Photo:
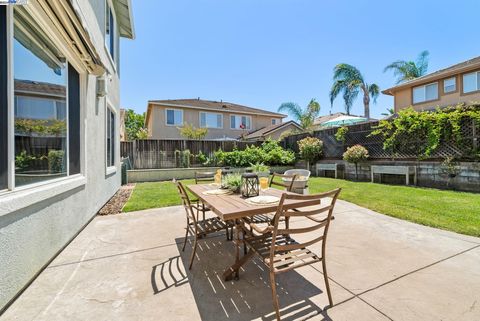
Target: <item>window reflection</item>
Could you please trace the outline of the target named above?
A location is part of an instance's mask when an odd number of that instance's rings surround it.
[[[14,101],[15,129],[15,185],[19,186],[59,177],[67,174],[67,113],[66,92],[67,84],[65,60],[49,39],[41,30],[32,18],[23,9],[15,9],[14,18],[14,87],[15,97]]]

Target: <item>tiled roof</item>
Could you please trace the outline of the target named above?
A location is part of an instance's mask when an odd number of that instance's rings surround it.
[[[294,121],[288,121],[288,122],[272,125],[259,129],[248,134],[243,138],[247,139],[251,139],[265,136],[271,133],[281,129],[281,128],[286,127],[292,124],[300,129],[301,129],[300,125]]]
[[[413,79],[399,84],[399,85],[383,90],[382,93],[392,95],[396,90],[431,81],[459,73],[460,72],[464,72],[475,69],[480,68],[480,56],[461,62],[440,70],[431,73],[418,78]]]
[[[29,80],[23,80],[15,79],[14,84],[14,90],[17,94],[17,92],[21,92],[24,94],[33,94],[49,96],[62,97],[66,97],[66,86],[51,83],[31,81]]]
[[[279,117],[283,118],[287,117],[286,115],[265,110],[232,103],[228,102],[220,101],[213,101],[198,99],[176,99],[174,100],[153,100],[149,101],[149,104],[164,105],[170,106],[174,106],[190,108],[195,108],[217,110],[227,112],[234,112],[249,113],[265,115],[275,117]]]

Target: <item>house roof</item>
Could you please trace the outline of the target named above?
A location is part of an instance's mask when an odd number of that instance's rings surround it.
[[[135,33],[133,19],[131,0],[115,0],[113,3],[115,8],[116,16],[119,27],[119,32],[120,36],[126,38],[131,39],[135,39]]]
[[[480,69],[480,56],[458,63],[448,67],[409,81],[404,82],[396,86],[386,89],[382,91],[383,94],[392,95],[399,90],[426,83],[431,82],[461,73],[470,71],[476,69]]]
[[[26,95],[43,96],[49,96],[65,98],[66,96],[66,86],[51,83],[26,80],[15,79],[14,84],[14,90],[16,94],[19,93]]]
[[[292,120],[287,122],[274,125],[267,126],[263,128],[254,131],[248,134],[243,138],[246,139],[252,139],[262,137],[264,137],[277,131],[289,126],[289,125],[293,125],[299,129],[301,129],[301,126],[297,123]]]
[[[337,112],[337,113],[321,116],[315,119],[314,124],[315,125],[320,125],[328,121],[346,114],[341,112]]]
[[[246,114],[251,114],[282,118],[288,117],[286,115],[265,110],[232,103],[223,101],[213,101],[198,99],[175,99],[173,100],[152,100],[148,102],[147,114],[146,119],[146,123],[148,123],[149,116],[151,107],[155,105],[162,106],[181,108],[189,108],[205,110],[228,112]]]

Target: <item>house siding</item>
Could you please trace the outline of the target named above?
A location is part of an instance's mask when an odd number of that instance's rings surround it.
[[[208,133],[206,139],[215,139],[227,137],[232,138],[237,138],[244,133],[259,129],[265,127],[270,126],[273,118],[281,122],[281,118],[279,117],[240,113],[233,111],[216,111],[184,108],[161,106],[152,106],[151,110],[151,114],[147,125],[149,133],[152,139],[180,139],[185,138],[180,135],[179,126],[172,126],[166,125],[165,112],[166,109],[179,109],[183,110],[183,121],[196,127],[200,127],[200,112],[204,112],[221,113],[223,116],[223,128],[208,128]],[[231,115],[243,115],[250,116],[252,120],[252,128],[247,131],[236,129],[231,129],[230,118]]]
[[[117,73],[112,72],[107,98],[96,98],[97,78],[84,72],[80,74],[81,90],[81,152],[82,174],[74,178],[67,178],[65,182],[81,178],[83,183],[72,189],[49,189],[49,184],[20,191],[10,191],[0,195],[0,314],[12,300],[41,270],[95,215],[98,211],[115,193],[121,185],[119,139],[116,139],[116,172],[107,175],[106,170],[105,122],[107,100],[116,113],[116,133],[119,133],[120,104],[119,95],[119,79]],[[92,40],[100,55],[104,64],[108,66],[104,45],[103,34],[98,27],[98,17],[95,13],[100,9],[91,7],[88,1],[77,2],[77,8],[81,9],[83,23],[94,36]],[[12,211],[9,204],[23,193],[29,192],[34,196],[41,192],[45,194],[45,189],[49,192],[42,200],[25,207]],[[90,1],[95,4],[103,1]],[[80,252],[79,259],[85,254]]]
[[[480,92],[476,92],[465,94],[463,92],[463,76],[465,73],[455,75],[435,80],[426,82],[422,84],[417,84],[414,86],[396,90],[394,93],[394,97],[395,113],[411,106],[415,111],[431,110],[438,106],[442,107],[446,106],[455,105],[459,103],[467,103],[475,101],[480,101]],[[433,101],[426,102],[415,104],[413,104],[413,88],[428,84],[438,82],[438,99]],[[443,93],[443,81],[456,76],[456,91],[451,93]],[[467,73],[474,72],[472,71],[468,71]]]

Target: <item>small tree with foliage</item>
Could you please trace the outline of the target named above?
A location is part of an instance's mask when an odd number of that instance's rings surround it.
[[[361,145],[358,145],[358,144],[353,146],[349,147],[343,155],[343,159],[346,161],[355,165],[355,177],[357,181],[358,179],[358,163],[362,162],[368,159],[369,155],[367,149]]]
[[[180,135],[186,138],[186,139],[199,140],[204,139],[208,133],[208,129],[206,128],[197,128],[190,124],[186,123],[183,127],[179,127]]]
[[[310,168],[310,165],[320,158],[323,150],[323,143],[320,139],[313,137],[307,137],[297,142],[298,143],[300,155],[303,159],[307,161],[308,168]]]
[[[148,139],[148,132],[145,126],[145,113],[139,114],[135,113],[135,111],[131,109],[125,110],[125,117],[124,121],[125,123],[126,139],[130,141],[130,140],[141,139]]]

